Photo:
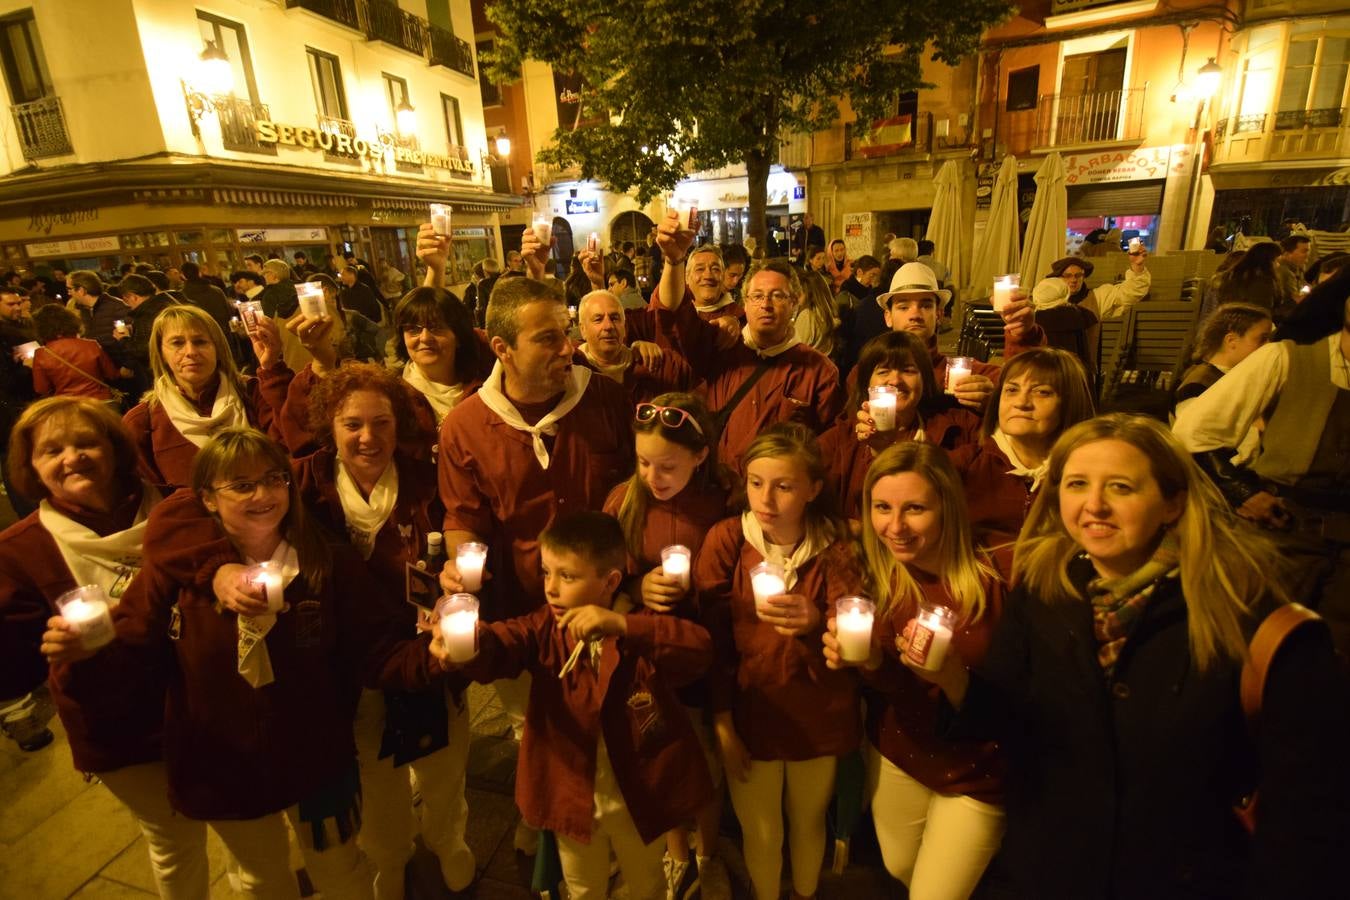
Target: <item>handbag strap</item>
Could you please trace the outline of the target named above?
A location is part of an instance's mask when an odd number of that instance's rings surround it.
[[[107,384],[96,377],[70,362],[44,345],[38,349],[45,350],[63,364],[96,384],[101,386],[112,392],[114,396],[124,393],[119,389]]]
[[[765,374],[774,361],[770,358],[763,358],[755,369],[741,384],[726,404],[712,414],[712,418],[716,431],[720,434],[735,409],[757,382]]]
[[[1242,707],[1250,731],[1255,732],[1259,721],[1265,685],[1270,666],[1280,648],[1289,636],[1304,626],[1322,622],[1321,617],[1311,610],[1297,603],[1288,603],[1278,607],[1264,619],[1251,640],[1249,647],[1249,658],[1243,665],[1240,678],[1240,695]]]

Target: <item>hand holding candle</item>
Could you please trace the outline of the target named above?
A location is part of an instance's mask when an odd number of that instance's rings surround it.
[[[969,377],[972,373],[972,359],[967,357],[951,357],[948,361],[945,393],[954,394],[956,387],[962,379]]]
[[[282,610],[284,603],[284,593],[282,564],[271,559],[250,567],[245,573],[244,577],[250,592],[267,605],[267,613],[276,613]]]
[[[864,663],[870,659],[875,605],[864,597],[850,596],[839,599],[836,604],[835,633],[841,661],[849,663]]]
[[[1020,287],[1020,272],[998,276],[995,278],[992,296],[992,306],[995,312],[1001,311],[1013,298]]]
[[[459,545],[456,550],[456,568],[459,574],[460,582],[466,593],[474,594],[481,590],[488,546],[480,542],[467,542]]]
[[[55,602],[66,624],[79,636],[81,648],[91,651],[101,648],[113,640],[115,633],[110,613],[110,604],[106,594],[100,586],[91,584],[76,588],[61,595]]]
[[[320,320],[329,318],[322,285],[315,282],[302,282],[296,285],[296,291],[300,310],[307,319]]]
[[[779,565],[771,562],[765,561],[752,568],[750,572],[751,584],[757,612],[761,620],[766,620],[764,612],[768,599],[783,595],[786,590],[784,569]]]
[[[449,237],[451,233],[451,223],[452,207],[448,204],[432,203],[430,207],[430,218],[434,234],[438,237]]]
[[[941,669],[952,640],[955,616],[953,611],[946,607],[934,604],[922,603],[918,613],[908,629],[908,641],[903,651],[908,661],[926,672],[937,672]]]
[[[663,575],[678,580],[681,586],[687,590],[690,586],[691,551],[688,547],[681,545],[669,545],[661,551]]]
[[[435,611],[440,633],[439,640],[449,662],[462,663],[472,660],[478,653],[476,636],[479,614],[479,604],[476,598],[466,593],[456,593],[441,598],[437,603]]]
[[[869,388],[869,412],[872,418],[877,432],[887,432],[894,431],[896,427],[896,413],[898,397],[896,389],[890,385],[878,385]]]

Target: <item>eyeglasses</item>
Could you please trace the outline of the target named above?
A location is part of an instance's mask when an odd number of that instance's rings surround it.
[[[780,303],[787,302],[792,299],[792,295],[780,290],[775,290],[769,293],[759,292],[754,292],[746,295],[746,301],[759,305],[767,302]]]
[[[699,435],[704,435],[703,429],[692,415],[688,411],[676,407],[660,406],[649,403],[642,403],[636,407],[636,420],[640,423],[647,423],[657,418],[661,425],[670,429],[677,429],[686,423],[690,424]]]
[[[424,330],[434,337],[444,337],[451,333],[451,329],[445,327],[407,324],[402,326],[401,330],[405,337],[419,337]]]
[[[267,473],[257,480],[237,480],[213,487],[212,492],[224,493],[240,499],[246,499],[253,496],[260,485],[269,490],[289,485],[291,481],[291,472],[276,470]]]

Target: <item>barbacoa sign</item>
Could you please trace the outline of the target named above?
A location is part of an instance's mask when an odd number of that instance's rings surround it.
[[[260,143],[294,146],[337,154],[379,160],[391,152],[397,162],[428,166],[472,174],[476,171],[473,162],[453,157],[381,142],[307,126],[298,126],[265,120],[255,121],[256,138]]]

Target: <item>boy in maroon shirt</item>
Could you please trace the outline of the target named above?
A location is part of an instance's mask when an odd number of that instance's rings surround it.
[[[702,626],[678,617],[648,614],[618,592],[628,555],[618,520],[599,512],[581,512],[560,517],[539,536],[546,604],[523,617],[478,625],[478,655],[463,667],[463,673],[483,683],[529,671],[533,674],[518,764],[516,802],[527,823],[556,833],[564,876],[572,900],[592,900],[608,896],[610,851],[617,858],[631,897],[644,900],[665,896],[664,833],[691,820],[712,797],[712,786],[700,745],[674,690],[702,676],[712,662],[711,638]],[[445,664],[450,664],[437,625],[431,651]]]

